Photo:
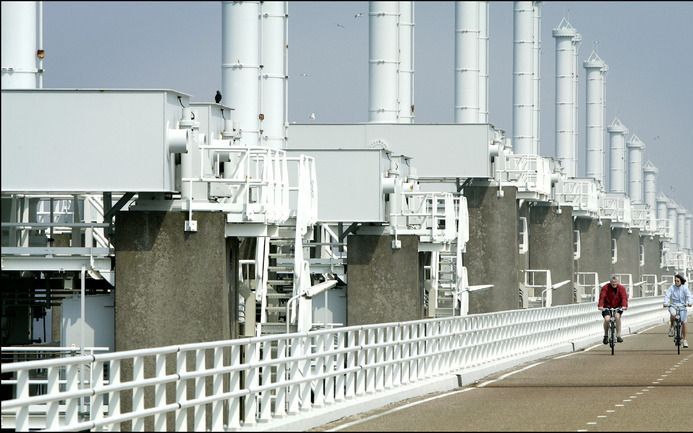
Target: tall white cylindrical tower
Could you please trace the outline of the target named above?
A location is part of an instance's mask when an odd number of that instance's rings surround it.
[[[480,43],[479,2],[473,1],[455,1],[455,8],[455,123],[461,123],[466,124],[479,122],[479,82],[480,78],[479,51]]]
[[[398,28],[399,12],[399,3],[386,1],[369,1],[369,123],[383,123],[396,122],[399,111],[398,102],[399,36]]]
[[[656,179],[658,170],[651,161],[647,161],[643,167],[644,183],[644,198],[645,202],[651,209],[656,210]]]
[[[689,213],[686,217],[686,226],[685,233],[686,247],[689,251],[693,249],[693,237],[692,239],[693,233],[692,231],[693,227],[693,216]]]
[[[1,6],[1,49],[0,53],[2,68],[1,89],[24,89],[37,88],[39,71],[37,66],[38,32],[37,20],[38,2],[34,1],[2,1]]]
[[[593,51],[583,65],[586,71],[586,177],[595,179],[604,185],[603,167],[604,165],[603,157],[604,151],[604,110],[605,106],[604,93],[604,76],[608,68],[599,56]]]
[[[488,105],[489,59],[489,1],[479,1],[479,65],[480,69],[479,78],[479,123],[488,123]]]
[[[627,143],[628,153],[628,194],[632,203],[637,204],[643,203],[643,184],[642,180],[643,172],[642,155],[645,149],[645,143],[641,141],[637,135],[632,135]]]
[[[222,9],[222,104],[234,109],[231,113],[231,119],[236,122],[240,130],[240,144],[244,146],[260,146],[259,133],[260,100],[259,96],[260,36],[259,24],[260,10],[260,2],[244,1],[240,2],[232,1],[223,1]]]
[[[512,141],[515,153],[520,154],[531,154],[533,149],[533,127],[534,94],[533,90],[534,54],[534,6],[532,1],[514,1],[513,28],[513,137]]]
[[[261,72],[261,112],[264,119],[260,121],[260,127],[262,131],[262,144],[276,149],[286,148],[287,108],[287,77],[288,73],[285,68],[287,64],[287,25],[288,17],[287,13],[288,1],[261,2],[261,26],[262,40],[261,55],[263,68]]]
[[[399,123],[413,123],[414,113],[414,82],[413,78],[414,70],[414,1],[399,1],[399,8],[400,13],[399,20],[399,50],[400,54],[399,73],[399,108],[398,119]]]
[[[555,60],[556,82],[555,105],[556,133],[556,157],[565,171],[567,177],[572,178],[576,177],[573,149],[573,144],[575,128],[574,119],[574,64],[575,60],[573,40],[577,32],[564,17],[557,27],[553,29],[552,34],[555,40],[556,48]]]
[[[677,245],[679,241],[678,236],[678,205],[672,200],[667,201],[667,206],[669,225],[669,235],[672,240],[671,243]]]
[[[656,211],[657,209],[656,215],[658,222],[658,229],[661,230],[668,226],[668,199],[665,194],[661,193],[657,195],[656,201],[657,205]],[[667,228],[667,235],[669,234],[669,230]]]
[[[686,217],[687,213],[686,209],[681,206],[677,206],[677,232],[676,239],[680,249],[685,249],[687,244],[686,239]]]
[[[626,177],[625,169],[626,167],[625,161],[626,155],[625,135],[628,133],[628,129],[622,124],[618,118],[615,118],[609,126],[608,131],[610,138],[610,164],[609,191],[615,193],[626,193],[625,187]]]
[[[578,32],[572,40],[573,54],[574,58],[573,63],[573,86],[572,84],[573,92],[573,138],[572,151],[573,171],[577,177],[578,175],[578,136],[579,114],[579,96],[578,98],[579,90],[579,49],[581,45],[582,38],[580,34]]]
[[[534,35],[533,51],[534,55],[533,62],[533,137],[532,153],[536,155],[540,155],[541,142],[540,137],[540,93],[541,37],[541,1],[533,1],[533,21],[534,27],[533,31]]]

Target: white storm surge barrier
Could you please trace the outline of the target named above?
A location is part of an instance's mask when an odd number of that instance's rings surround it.
[[[479,38],[480,34],[479,21],[479,3],[474,1],[457,1],[455,5],[455,123],[467,124],[479,122],[479,86],[480,76],[479,53],[480,47]]]
[[[534,3],[530,1],[515,1],[514,8],[513,73],[513,146],[516,154],[532,154],[534,143],[533,133],[534,129],[534,84],[533,80],[534,70]]]
[[[556,55],[555,59],[556,81],[555,117],[556,121],[556,156],[568,178],[576,178],[576,157],[574,144],[576,127],[575,120],[575,95],[574,88],[575,80],[576,63],[574,39],[577,32],[564,17],[558,26],[552,33],[556,43]]]
[[[259,26],[260,2],[239,2],[225,1],[222,5],[222,84],[223,104],[234,109],[230,115],[240,132],[239,144],[245,147],[258,146],[260,142],[259,138],[259,110],[260,106],[258,77],[260,65],[259,49],[260,31]]]
[[[605,185],[604,176],[604,136],[605,74],[608,70],[608,67],[597,54],[593,51],[587,60],[583,62],[583,66],[586,70],[586,146],[587,150],[586,161],[586,177],[595,179],[603,185]]]
[[[609,191],[613,193],[621,193],[625,194],[625,178],[626,174],[625,169],[625,160],[626,154],[625,135],[629,130],[621,123],[619,119],[615,119],[609,126],[608,130],[610,137],[610,168]]]
[[[400,58],[399,65],[398,82],[399,90],[398,96],[399,104],[398,119],[399,123],[414,123],[414,116],[414,44],[414,1],[398,1],[400,10],[399,23],[399,54]]]
[[[384,123],[397,122],[397,116],[399,112],[398,101],[398,78],[399,60],[397,55],[399,35],[398,30],[399,8],[398,2],[376,1],[369,4],[369,122],[376,123]]]
[[[18,1],[16,2],[2,2],[1,27],[1,52],[2,74],[1,85],[2,89],[27,89],[40,87],[39,82],[40,71],[37,64],[40,39],[39,34],[42,30],[37,24],[37,18],[40,14],[37,1]]]
[[[628,174],[629,196],[633,204],[639,204],[643,203],[643,172],[642,155],[645,149],[645,143],[642,142],[638,136],[634,135],[628,140],[627,146],[628,150]]]
[[[282,149],[286,148],[287,124],[287,105],[288,99],[287,90],[287,61],[288,57],[287,38],[288,29],[287,2],[279,1],[262,2],[261,19],[261,60],[262,68],[260,72],[262,96],[260,110],[261,115],[260,128],[262,132],[262,145],[277,149]]]

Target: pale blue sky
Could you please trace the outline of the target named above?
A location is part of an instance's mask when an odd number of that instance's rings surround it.
[[[608,65],[606,123],[616,116],[646,143],[645,160],[650,159],[659,169],[658,188],[693,213],[693,37],[693,2],[550,2],[543,2],[542,21],[541,154],[554,157],[554,125],[555,43],[550,32],[565,15],[583,38],[579,60],[584,61],[596,43],[599,54]],[[190,94],[194,101],[209,101],[221,86],[221,2],[45,2],[45,87],[170,88]],[[368,2],[293,2],[289,2],[289,122],[305,123],[313,111],[318,123],[366,122],[368,118]],[[454,2],[417,2],[415,8],[415,98],[417,123],[452,123],[454,94]],[[496,126],[512,134],[512,2],[490,2],[490,83],[489,120]],[[584,175],[584,70],[580,67],[580,123],[579,176]],[[365,12],[363,17],[353,18],[357,12]],[[604,169],[608,175],[608,151]]]

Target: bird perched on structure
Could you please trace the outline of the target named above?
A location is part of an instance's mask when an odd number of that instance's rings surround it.
[[[218,89],[214,98],[214,99],[216,103],[220,103],[220,102],[222,99],[222,95]]]

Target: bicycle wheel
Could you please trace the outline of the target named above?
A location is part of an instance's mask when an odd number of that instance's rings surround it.
[[[675,343],[677,347],[677,353],[680,354],[681,342],[681,323],[680,319],[677,318],[675,328]]]
[[[610,333],[609,342],[611,350],[611,354],[614,355],[615,346],[616,342],[615,329],[615,322],[613,318],[612,318],[610,322]]]

